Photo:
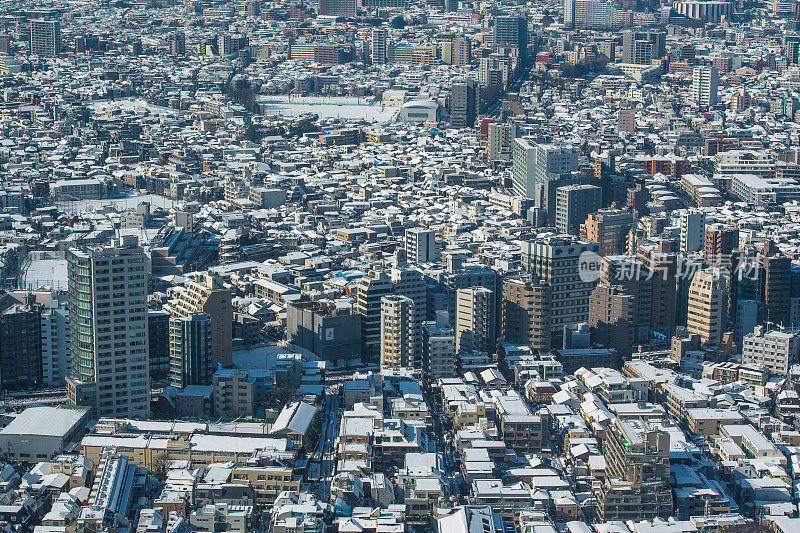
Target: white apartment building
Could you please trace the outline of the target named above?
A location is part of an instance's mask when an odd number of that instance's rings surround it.
[[[422,228],[412,228],[405,231],[405,248],[407,259],[410,263],[416,264],[438,260],[438,252],[435,232],[431,230]]]
[[[586,29],[612,29],[616,30],[633,25],[633,15],[632,11],[617,8],[613,3],[602,0],[564,0],[564,16],[565,26]]]
[[[374,65],[387,63],[388,59],[389,32],[387,28],[376,28],[372,30],[371,49],[371,56],[372,62]]]
[[[778,205],[800,199],[800,184],[797,180],[790,178],[778,178],[752,174],[737,174],[732,176],[731,185],[731,193],[741,200],[762,207]]]
[[[44,387],[55,388],[63,387],[65,378],[70,374],[70,339],[69,314],[66,303],[54,296],[49,305],[44,307],[41,314],[42,383]]]
[[[681,213],[679,222],[680,226],[680,250],[681,254],[685,254],[702,250],[704,245],[705,225],[705,214],[701,211],[689,210]]]
[[[775,331],[768,331],[762,326],[757,326],[753,332],[744,336],[742,348],[742,364],[749,364],[762,365],[773,373],[786,376],[790,367],[797,362],[800,351],[800,335],[794,332]]]
[[[700,106],[712,106],[716,105],[718,98],[718,79],[719,75],[717,67],[705,66],[696,66],[693,70],[691,94],[692,102]]]
[[[772,157],[767,151],[747,150],[730,150],[716,154],[714,172],[718,174],[749,174],[769,178],[773,177],[775,173],[775,162]],[[733,193],[738,195],[734,189]]]
[[[148,418],[150,413],[150,391],[147,307],[147,286],[148,274],[147,259],[135,236],[124,236],[107,246],[69,249],[67,258],[69,305],[71,372],[67,382],[69,404],[94,407],[94,416]]]

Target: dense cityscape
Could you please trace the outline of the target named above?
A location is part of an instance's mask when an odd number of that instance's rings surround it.
[[[800,0],[545,0],[541,2],[418,0],[0,0],[0,533],[798,533],[800,521]]]

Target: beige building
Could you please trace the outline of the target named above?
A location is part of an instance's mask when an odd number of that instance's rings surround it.
[[[651,520],[656,517],[668,517],[672,515],[672,493],[669,482],[670,470],[670,438],[667,432],[655,428],[646,422],[629,420],[625,421],[617,418],[609,428],[604,447],[604,454],[607,463],[606,478],[601,488],[597,493],[599,513],[601,521]]]
[[[224,368],[232,365],[232,325],[233,317],[230,290],[223,287],[221,278],[207,273],[204,277],[200,277],[187,281],[177,300],[171,302],[166,310],[174,316],[187,316],[199,313],[205,313],[211,316],[212,344],[211,356],[213,369],[220,363]]]
[[[275,466],[242,466],[234,468],[230,481],[241,484],[249,483],[255,491],[258,505],[271,505],[282,491],[299,493],[302,477],[294,474],[291,468]]]
[[[397,295],[391,295],[381,298],[381,368],[406,367],[411,366],[414,356],[413,350],[415,345],[414,338],[414,302],[409,298]]]
[[[474,287],[466,289],[458,289],[456,293],[456,323],[455,327],[456,347],[459,353],[469,353],[473,351],[478,351],[490,354],[495,351],[495,295],[493,291],[482,287]]]
[[[214,416],[231,419],[239,417],[255,416],[257,409],[265,403],[268,388],[273,382],[267,380],[267,371],[231,369],[222,369],[215,372],[212,379],[214,406]]]
[[[502,326],[504,340],[511,343],[525,345],[540,352],[550,351],[552,338],[551,323],[551,315],[552,293],[549,286],[529,278],[510,278],[503,281],[503,293]]]
[[[721,342],[725,320],[725,311],[727,300],[726,279],[710,270],[703,270],[696,273],[689,288],[687,326],[688,333],[699,335],[702,343],[706,345],[717,345]]]
[[[101,458],[112,448],[117,454],[126,456],[134,463],[156,473],[162,467],[165,461],[189,461],[193,467],[204,467],[216,462],[231,462],[246,463],[256,450],[264,449],[275,450],[280,455],[290,460],[295,454],[288,450],[289,440],[280,438],[249,437],[198,434],[179,436],[175,435],[165,436],[145,435],[123,436],[86,435],[81,442],[81,452],[95,465],[99,464]]]
[[[487,152],[487,158],[489,162],[498,160],[507,161],[511,160],[513,142],[516,137],[517,131],[516,124],[491,123],[488,127]]]
[[[189,523],[195,531],[225,531],[233,533],[247,533],[252,530],[253,514],[253,508],[249,506],[230,505],[227,503],[217,503],[204,506],[191,512],[189,519]]]
[[[549,305],[546,315],[549,321],[553,337],[557,339],[562,338],[565,325],[575,325],[587,321],[589,312],[589,298],[595,285],[594,280],[584,279],[580,276],[581,255],[587,252],[600,253],[599,244],[586,242],[573,237],[560,235],[541,238],[529,243],[523,243],[521,257],[523,268],[541,281],[542,286],[534,291],[544,298],[543,290],[550,290]],[[555,149],[555,152],[547,156],[546,161],[555,158],[555,166],[571,161],[576,157],[570,150]],[[556,195],[554,189],[550,197],[553,204],[547,208],[553,213],[547,215],[555,220]],[[571,162],[563,168],[573,168]],[[547,175],[552,175],[548,170]]]
[[[687,410],[687,416],[686,418],[689,429],[695,434],[706,437],[719,435],[721,426],[724,425],[741,423],[745,418],[736,411],[731,409],[694,408]]]

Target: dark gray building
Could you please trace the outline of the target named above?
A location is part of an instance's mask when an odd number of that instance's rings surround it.
[[[29,301],[22,303],[5,293],[0,299],[0,375],[3,390],[14,389],[26,389],[39,386],[42,381],[42,363],[41,324],[40,320],[41,310],[41,305],[34,303],[34,297],[30,296]]]
[[[580,227],[586,220],[589,214],[597,212],[602,204],[602,188],[592,185],[582,184],[580,185],[571,185],[560,187],[556,190],[556,207],[555,218],[556,226],[559,232],[579,235]]]
[[[61,36],[60,21],[56,20],[50,20],[36,19],[31,21],[30,26],[30,53],[42,57],[53,57],[58,56],[61,50]]]
[[[321,0],[319,3],[318,14],[322,16],[332,16],[355,17],[357,13],[357,4],[356,0]]]
[[[170,371],[169,376],[170,385],[182,389],[190,385],[207,385],[211,383],[212,370],[212,317],[205,313],[197,313],[183,317],[170,317],[169,322]]]
[[[181,57],[186,55],[186,40],[185,33],[178,31],[170,35],[169,42],[170,52],[171,56],[176,57]]]
[[[499,45],[516,46],[519,50],[519,55],[520,59],[523,64],[527,64],[528,32],[528,21],[526,17],[522,16],[498,16],[495,20],[493,31],[494,44]]]
[[[336,301],[329,300],[315,301],[305,300],[287,304],[287,339],[290,343],[314,353],[322,360],[329,361],[338,366],[345,366],[350,363],[361,362],[361,318],[350,303],[342,300]]]
[[[170,316],[167,312],[158,310],[150,310],[148,313],[148,329],[149,345],[150,367],[150,375],[153,380],[160,380],[166,378],[169,370],[169,359],[170,355],[169,344],[169,320]]]
[[[477,81],[473,79],[468,79],[452,84],[449,103],[450,109],[451,125],[455,128],[470,128],[474,127],[478,112],[480,94]]]
[[[0,376],[3,390],[13,389],[27,389],[40,386],[42,379],[40,312],[41,306],[34,303],[32,295],[29,303],[21,303],[9,295],[5,294],[0,297]]]

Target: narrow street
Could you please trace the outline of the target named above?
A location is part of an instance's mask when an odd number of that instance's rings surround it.
[[[328,501],[331,481],[335,467],[334,443],[339,430],[340,416],[338,411],[339,403],[338,386],[327,388],[322,416],[322,424],[320,438],[314,453],[310,459],[309,474],[315,494],[324,501]]]

